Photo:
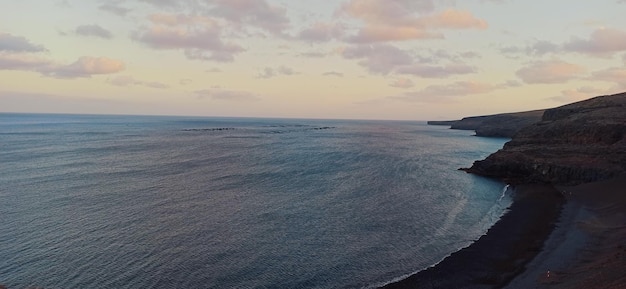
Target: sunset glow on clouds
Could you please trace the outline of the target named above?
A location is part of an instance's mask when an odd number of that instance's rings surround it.
[[[626,91],[626,2],[616,0],[583,1],[453,0],[344,0],[310,1],[246,0],[59,0],[43,1],[25,0],[7,2],[0,5],[0,112],[39,112],[274,117],[395,119],[442,119],[481,114],[546,108],[599,95]]]

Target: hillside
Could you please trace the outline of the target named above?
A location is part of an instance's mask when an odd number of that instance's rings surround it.
[[[429,121],[428,124],[433,125],[444,125],[449,126],[453,129],[468,130],[474,130],[477,136],[494,137],[512,137],[521,129],[527,126],[540,121],[545,110],[537,110],[533,111],[514,113],[508,113],[492,115],[482,116],[467,117],[460,120],[452,121]]]
[[[600,96],[584,101],[546,110],[540,121],[523,128],[500,150],[484,160],[475,162],[472,167],[465,170],[471,173],[502,179],[510,183],[534,183],[575,184],[606,179],[626,173],[626,92],[617,95]]]

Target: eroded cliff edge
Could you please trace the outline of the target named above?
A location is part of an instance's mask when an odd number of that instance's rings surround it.
[[[477,136],[492,137],[505,137],[510,138],[514,136],[518,131],[527,126],[541,121],[544,110],[538,110],[534,111],[513,113],[506,113],[493,115],[466,117],[460,120],[444,121],[429,121],[428,125],[441,125],[450,126],[451,129],[468,130],[474,130]]]
[[[474,163],[471,168],[463,169],[471,173],[501,179],[511,184],[530,183],[577,184],[607,179],[626,173],[626,93],[602,96],[544,111],[540,121],[521,128],[503,148],[485,159]]]

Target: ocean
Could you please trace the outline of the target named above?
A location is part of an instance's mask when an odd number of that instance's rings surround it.
[[[503,183],[457,171],[501,148],[507,139],[474,137],[470,131],[456,131],[419,122],[181,117],[95,115],[18,114],[0,113],[0,283],[11,289],[32,286],[47,288],[374,288],[402,278],[433,265],[479,238],[496,222],[512,202]]]

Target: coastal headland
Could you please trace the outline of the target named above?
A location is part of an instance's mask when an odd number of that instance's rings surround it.
[[[626,288],[626,214],[626,93],[596,97],[556,108],[527,112],[465,118],[457,121],[428,122],[432,125],[447,125],[454,129],[476,130],[476,136],[511,137],[502,149],[462,170],[474,174],[499,179],[515,187],[514,202],[507,213],[481,238],[468,247],[452,254],[437,265],[384,288]]]

